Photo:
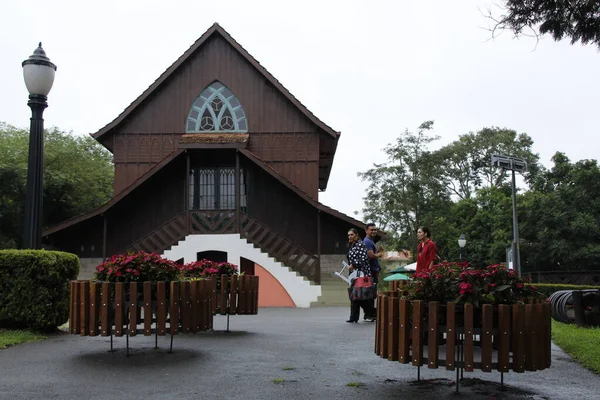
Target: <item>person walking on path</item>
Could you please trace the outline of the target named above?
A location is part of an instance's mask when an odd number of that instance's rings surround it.
[[[365,231],[366,235],[363,242],[367,250],[367,256],[368,254],[370,272],[373,279],[373,282],[377,288],[379,272],[381,268],[378,260],[383,256],[383,248],[378,249],[375,244],[374,240],[378,231],[374,223],[367,223]],[[375,299],[372,299],[370,309],[373,310],[373,315],[369,316],[365,315],[364,320],[368,319],[375,320]]]
[[[437,247],[435,243],[431,239],[431,233],[428,227],[420,227],[417,232],[417,236],[419,243],[417,247],[417,260],[416,273],[429,269],[433,266],[435,261],[437,257]]]
[[[348,231],[348,238],[349,246],[347,258],[348,257],[350,276],[349,274],[350,283],[349,294],[350,294],[357,278],[365,276],[370,276],[370,270],[368,260],[367,250],[364,244],[361,240],[357,230],[353,228]],[[357,323],[359,319],[360,309],[362,307],[364,315],[369,317],[372,320],[374,313],[372,309],[372,300],[351,300],[351,307],[350,318],[345,322],[352,323]]]

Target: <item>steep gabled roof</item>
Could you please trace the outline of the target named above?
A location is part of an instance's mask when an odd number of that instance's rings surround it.
[[[66,220],[54,226],[48,228],[43,231],[42,235],[46,236],[88,219],[97,215],[101,215],[142,184],[186,150],[182,149],[177,149],[172,152],[160,162],[154,166],[132,183],[125,189],[119,193],[110,200],[101,206],[89,212]]]
[[[120,114],[117,118],[95,133],[90,135],[96,139],[99,139],[117,126],[130,114],[181,66],[191,56],[214,34],[219,34],[234,48],[252,65],[276,88],[310,120],[321,129],[337,140],[340,134],[320,120],[311,112],[295,97],[272,75],[252,56],[223,29],[218,23],[214,23],[181,57],[177,60],[147,89]]]

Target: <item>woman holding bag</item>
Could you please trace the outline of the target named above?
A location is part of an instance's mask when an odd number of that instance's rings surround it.
[[[374,312],[372,309],[372,301],[363,299],[353,299],[354,289],[358,279],[370,276],[370,271],[366,247],[360,238],[356,229],[352,228],[348,232],[348,240],[349,244],[348,255],[349,266],[350,276],[349,274],[350,283],[349,294],[351,302],[351,309],[350,318],[345,322],[352,323],[357,323],[359,319],[360,309],[362,307],[366,319],[374,321]]]

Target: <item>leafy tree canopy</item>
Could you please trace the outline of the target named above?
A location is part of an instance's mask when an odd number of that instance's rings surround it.
[[[109,200],[112,195],[114,173],[111,154],[90,136],[78,136],[52,128],[45,131],[44,166],[44,191],[43,218],[45,226],[53,225],[71,217],[87,212]],[[0,122],[0,248],[14,248],[20,246],[24,219],[24,203],[26,187],[29,131]]]
[[[457,196],[462,199],[471,198],[478,189],[486,187],[500,186],[506,179],[509,172],[495,167],[491,164],[491,156],[495,154],[508,155],[524,159],[528,165],[528,170],[523,174],[526,182],[531,183],[540,170],[539,161],[539,156],[532,151],[533,141],[531,137],[524,133],[519,134],[514,130],[495,127],[491,127],[459,136],[459,139],[433,153],[434,162],[440,166],[438,177],[444,182],[451,194]]]
[[[496,22],[492,32],[509,30],[518,36],[527,31],[531,31],[537,36],[549,34],[557,41],[567,38],[571,40],[572,44],[579,42],[583,44],[594,44],[600,48],[600,1],[596,0],[504,0],[503,13],[500,17],[488,16]]]
[[[517,190],[517,204],[522,268],[524,272],[540,270],[591,270],[600,268],[600,168],[596,160],[583,160],[572,163],[564,153],[556,153],[552,159],[553,166],[546,170],[539,165],[537,154],[533,153],[533,141],[528,135],[508,129],[488,128],[460,136],[458,140],[433,152],[427,147],[438,138],[431,133],[433,122],[425,122],[416,132],[404,131],[395,142],[384,149],[389,161],[377,165],[358,175],[369,184],[365,198],[364,216],[388,232],[385,245],[387,250],[414,250],[416,246],[416,229],[424,224],[430,228],[442,259],[453,261],[461,258],[481,267],[506,260],[506,251],[510,248],[513,236],[512,225],[512,188],[506,172],[491,166],[491,154],[497,153],[518,156],[527,160],[529,169],[523,176],[528,188]],[[456,242],[462,233],[467,237],[467,246],[461,250]]]

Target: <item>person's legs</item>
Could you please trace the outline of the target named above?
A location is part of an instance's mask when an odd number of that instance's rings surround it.
[[[354,322],[354,323],[358,322],[360,313],[360,301],[355,300],[357,301],[351,301],[351,308],[350,317],[348,321],[346,322]]]
[[[372,313],[371,300],[363,300],[360,302],[361,307],[363,311],[363,320],[368,320],[372,318]]]
[[[370,310],[369,317],[364,319],[368,319],[375,320],[376,318],[376,314],[375,301],[377,296],[378,288],[378,283],[379,271],[371,271],[374,286],[375,296],[372,300],[369,300],[370,304]]]
[[[375,311],[373,305],[373,300],[369,299],[370,300],[365,300],[361,301],[361,306],[363,310],[363,319],[365,320],[369,320],[373,321],[375,318]]]
[[[358,322],[360,310],[360,305],[359,307],[358,301],[350,301],[350,318],[345,322]],[[350,296],[352,290],[350,287],[348,290],[349,296]]]

